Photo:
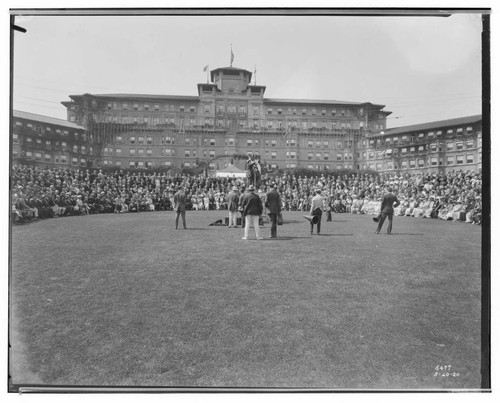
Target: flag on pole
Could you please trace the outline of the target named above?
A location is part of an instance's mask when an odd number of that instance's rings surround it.
[[[209,82],[209,72],[208,74],[209,65],[206,65],[203,70],[203,72],[207,72],[207,85]]]
[[[234,54],[232,50],[232,47],[231,50],[231,54],[230,63],[232,68],[232,64],[234,60]]]

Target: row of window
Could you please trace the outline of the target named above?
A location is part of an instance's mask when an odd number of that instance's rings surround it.
[[[171,167],[175,164],[171,161],[128,161],[128,167],[131,168],[151,168],[155,166]],[[105,166],[110,166],[121,167],[127,164],[122,164],[122,161],[118,160],[115,161],[111,160],[103,160],[102,163]],[[193,162],[183,162],[182,165],[184,167],[196,167],[197,164]],[[210,162],[209,167],[211,169],[215,169],[215,164]],[[228,164],[226,162],[225,166],[226,168]]]
[[[155,161],[128,161],[128,168],[151,168],[155,166],[159,166],[172,167],[174,164],[170,161],[153,162]],[[103,160],[102,162],[104,166],[112,166],[121,167],[123,166],[122,161]],[[327,170],[331,169],[331,166],[327,164],[328,165],[317,165],[309,164],[306,168],[321,170],[325,169]],[[334,167],[337,169],[351,169],[353,168],[352,164],[338,164]],[[197,167],[196,163],[190,162],[183,162],[181,167]],[[270,163],[269,165],[271,169],[278,169],[278,165],[274,163]],[[298,164],[286,164],[286,168],[296,168]],[[210,163],[209,166],[210,169],[215,169],[216,167],[214,163]],[[228,166],[228,162],[224,162],[224,167]]]
[[[135,136],[129,136],[129,141],[130,145],[139,144],[153,145],[153,137]],[[317,148],[329,148],[331,143],[328,141],[319,141],[307,140],[307,147],[310,148],[316,147]],[[341,141],[340,140],[333,143],[338,149],[347,148],[352,148],[353,144],[353,140]],[[198,142],[198,138],[184,137],[184,145],[189,146],[196,146]],[[200,144],[216,146],[216,138],[204,138],[200,140]],[[160,139],[160,144],[175,144],[175,137],[165,136]],[[238,145],[238,141],[234,138],[225,138],[225,146],[234,146]],[[246,142],[247,147],[254,147],[259,145],[259,139],[247,139]],[[264,140],[263,143],[266,147],[277,147],[277,140],[272,139],[270,140]],[[295,139],[287,139],[285,143],[287,147],[296,147],[298,143]],[[116,143],[123,143],[123,136],[117,136],[115,140]]]
[[[422,159],[406,161],[402,161],[400,168],[397,164],[390,161],[385,163],[373,163],[361,165],[363,169],[381,170],[406,169],[420,168],[436,166],[442,166],[444,163],[436,158],[429,161],[429,163]],[[333,167],[336,169],[353,169],[353,164],[337,164],[333,166],[328,164],[324,165],[320,165],[308,164],[306,168],[319,170],[324,169],[328,170]],[[473,156],[470,155],[466,156],[459,156],[455,159],[447,159],[447,165],[473,164],[474,160]],[[150,168],[156,165],[154,161],[129,161],[127,165],[131,168]],[[105,166],[113,165],[118,167],[122,167],[122,161],[102,160]],[[172,161],[155,162],[157,165],[166,166],[174,166]],[[196,163],[192,162],[183,162],[182,167],[197,167]],[[61,160],[56,160],[56,163],[67,164],[67,157],[61,157]],[[296,168],[298,164],[292,163],[288,163],[285,168]],[[78,160],[73,157],[72,165],[78,165]],[[269,164],[273,169],[278,168],[277,164]],[[209,167],[215,169],[215,164],[210,162]],[[80,164],[83,166],[87,163],[82,159]],[[45,162],[51,162],[49,159]]]
[[[24,156],[29,159],[33,159],[33,158],[37,161],[48,163],[63,164],[68,164],[68,161],[71,161],[71,165],[78,166],[86,166],[87,160],[83,158],[75,158],[77,157],[69,158],[64,155],[52,155],[47,153],[43,154],[40,152],[36,152],[26,151]],[[13,149],[13,158],[19,158],[19,152],[17,149]]]
[[[154,166],[153,162],[151,161],[129,161],[128,167],[131,168],[150,168]],[[122,163],[119,159],[113,163],[113,161],[111,160],[103,160],[102,163],[105,166],[110,166],[123,167]],[[172,162],[168,161],[165,161],[160,164],[162,166],[173,166]]]
[[[328,153],[315,153],[309,152],[307,155],[307,159],[310,160],[316,159],[317,160],[330,160],[330,154]],[[348,160],[353,160],[353,153],[337,153],[336,155],[336,159],[337,161]],[[291,159],[297,159],[298,157],[296,152],[286,152],[286,158]]]
[[[463,128],[449,129],[445,132],[441,130],[435,132],[431,131],[426,133],[422,132],[418,134],[407,134],[399,136],[390,137],[386,137],[383,141],[380,139],[376,141],[380,144],[383,142],[388,143],[397,143],[400,141],[409,141],[422,140],[428,138],[433,138],[441,136],[445,133],[449,135],[472,134],[474,129],[470,126],[465,128],[465,132]],[[373,138],[372,140],[368,141],[370,146],[374,146],[376,142]]]
[[[447,142],[446,146],[449,151],[455,149],[460,150],[464,147],[468,149],[475,148],[474,140],[467,140],[465,141]],[[149,136],[129,136],[129,144],[144,144],[153,145],[153,137]],[[322,147],[328,149],[331,143],[328,141],[320,141],[308,140],[307,145],[308,149],[314,147],[318,148]],[[336,144],[336,148],[351,148],[353,144],[352,140],[342,141],[337,139]],[[175,137],[167,136],[160,137],[160,144],[175,144]],[[198,140],[196,137],[184,137],[184,145],[196,145]],[[204,138],[199,141],[204,144],[216,145],[216,138]],[[286,139],[286,147],[294,147],[298,145],[297,139]],[[419,146],[409,147],[410,152],[420,151],[424,151],[425,144]],[[246,139],[247,146],[258,145],[258,139]],[[399,142],[399,136],[392,139],[388,138],[385,142],[386,144]],[[438,147],[438,143],[431,143],[428,146],[431,151],[436,151]],[[236,146],[237,143],[234,137],[226,140],[226,144],[231,143]],[[366,139],[357,143],[357,147],[365,147],[367,143]],[[265,140],[267,145],[276,146],[276,140]],[[482,143],[482,137],[478,134],[477,147],[481,147]],[[121,136],[117,136],[115,140],[118,143],[122,143],[125,139]],[[368,144],[371,148],[376,145],[375,140],[369,140]],[[407,135],[402,135],[401,141],[409,140]],[[18,136],[15,133],[13,141],[17,141]],[[402,150],[406,150],[401,152],[407,152],[407,148],[403,148]],[[379,140],[377,144],[380,145],[383,143]]]
[[[44,142],[41,138],[36,138],[34,142],[31,137],[26,137],[24,142],[28,145],[35,144],[38,146],[42,147],[44,144],[46,148],[57,147],[68,148],[68,143],[65,141],[58,142],[60,141],[45,140]],[[71,150],[75,153],[80,153],[85,154],[87,151],[87,147],[84,145],[78,146],[80,145],[73,145]],[[19,144],[19,137],[15,132],[12,136],[12,140],[14,144]],[[92,147],[88,147],[88,151],[92,154],[93,148]]]
[[[146,103],[130,103],[126,102],[122,103],[112,102],[114,103],[107,103],[106,110],[124,110],[147,111],[158,111],[183,112],[189,112],[193,113],[196,112],[196,105],[185,105],[165,104],[161,105],[157,103],[152,104]],[[97,108],[97,103],[94,101],[92,101],[92,106]],[[75,106],[74,110],[78,110],[78,106]]]
[[[130,136],[128,139],[130,144],[140,144],[153,145],[153,137],[148,136],[148,137],[141,136],[135,137],[137,136]],[[160,139],[160,144],[175,144],[176,137],[166,136],[161,136]],[[205,145],[216,145],[216,138],[204,138],[200,140],[200,144],[202,143]],[[194,138],[184,137],[184,145],[196,145],[198,139]],[[115,143],[124,143],[124,137],[119,135],[115,139]]]
[[[397,154],[397,150],[387,149],[383,151],[363,153],[358,153],[358,158],[381,159]],[[441,145],[431,143],[428,147],[423,145],[417,147],[401,148],[400,153],[403,155],[416,152],[416,151],[423,152],[427,149],[433,152],[442,151]],[[447,151],[461,150],[474,148],[474,140],[465,142],[447,143]],[[152,156],[153,149],[147,149],[139,148],[137,149],[129,149],[129,156]],[[103,147],[103,155],[113,155],[113,151],[118,156],[122,152],[121,148]],[[86,146],[73,145],[72,150],[75,153],[80,153],[85,154],[87,150]],[[274,140],[265,140],[265,147],[276,147],[278,141]],[[247,140],[247,147],[259,146],[259,140]],[[328,148],[330,142],[324,142],[316,141],[316,148],[324,147]],[[162,154],[167,155],[175,155],[175,149],[162,149]],[[237,144],[234,138],[229,138],[225,140],[227,146],[233,146]],[[185,157],[191,156],[196,157],[196,150],[185,150]],[[288,158],[295,158],[297,153],[293,151],[285,153]],[[337,148],[342,149],[344,145],[343,141],[337,141]],[[344,146],[349,149],[352,145],[352,141],[346,141]],[[287,140],[287,145],[295,146],[295,140]],[[52,143],[49,139],[44,142],[49,149]],[[308,141],[308,148],[314,147],[314,141]],[[191,138],[185,138],[186,145],[191,145]],[[42,146],[42,139],[36,139],[36,144]],[[60,146],[67,149],[67,143],[63,141]],[[14,143],[18,143],[18,136],[13,135]],[[208,155],[215,157],[215,151],[211,150]],[[31,138],[27,136],[26,141],[28,144],[32,142]],[[215,146],[215,139],[210,139],[210,144]],[[337,160],[341,160],[342,154],[337,153]],[[328,159],[330,154],[324,153],[323,158]],[[143,144],[144,138],[140,137],[138,143]],[[146,144],[151,144],[152,140],[149,136]],[[207,157],[207,150],[203,150],[203,156]],[[131,138],[131,144],[135,144],[135,139]],[[308,159],[311,159],[312,153],[308,153]],[[92,147],[89,147],[89,152],[92,153]],[[57,147],[60,142],[55,142]],[[320,154],[316,154],[317,159]]]
[[[109,102],[106,106],[106,110],[123,110],[146,111],[186,112],[194,113],[197,109],[197,105],[183,105],[151,103],[133,103],[125,102],[121,103],[115,102]],[[267,112],[268,115],[276,114],[277,115],[308,115],[313,116],[317,115],[326,116],[327,114],[333,116],[350,116],[357,111],[346,108],[319,108],[313,107],[307,108],[287,107],[289,108],[268,107]],[[217,105],[216,110],[219,115],[224,113],[233,114],[238,113],[246,115],[248,106],[244,105]],[[211,108],[209,104],[204,104],[203,109],[204,113],[211,113]],[[253,106],[252,109],[254,115],[260,114],[260,106]],[[364,116],[364,109],[362,108],[357,110],[360,116]],[[92,107],[97,108],[97,101],[91,101]],[[71,109],[78,110],[78,105],[73,105]]]
[[[370,159],[381,159],[392,156],[397,154],[397,150],[387,149],[387,150],[375,152],[357,152],[357,158]],[[133,148],[129,150],[129,156],[152,156],[154,150],[150,148]],[[117,147],[113,148],[103,147],[103,156],[113,155],[113,153],[118,156],[122,154],[122,149]],[[353,159],[353,153],[336,153],[336,160]],[[175,149],[167,148],[161,148],[162,155],[171,156],[175,156]],[[205,159],[208,156],[212,158],[216,155],[216,150],[202,150],[202,154]],[[401,148],[401,155],[405,155],[409,153],[414,153],[417,149],[417,147]],[[197,151],[186,149],[184,152],[185,157],[197,157]],[[328,160],[331,154],[326,153],[316,153],[316,159],[323,159]],[[292,159],[297,158],[297,151],[286,151],[286,157]],[[247,140],[247,147],[258,146],[258,140]],[[428,150],[433,151],[442,150],[435,144],[431,144]],[[266,141],[266,146],[276,147],[276,140]],[[328,142],[316,142],[316,147],[328,147]],[[226,145],[234,145],[234,138],[227,139]],[[463,150],[463,144],[458,143],[456,150]],[[314,153],[308,152],[308,159],[313,159]],[[337,146],[340,150],[343,144],[342,142],[338,142]],[[425,146],[419,146],[418,151],[424,151]],[[252,154],[258,153],[258,151],[247,151],[247,153]],[[78,147],[74,146],[73,151],[78,153]],[[474,148],[469,143],[467,149]],[[85,153],[85,148],[83,145],[81,152]],[[346,144],[346,148],[350,148],[350,144]],[[453,150],[453,148],[448,148],[448,151]],[[311,141],[310,148],[313,145]]]
[[[53,128],[48,126],[44,127],[39,124],[27,123],[25,124],[21,121],[15,121],[15,127],[21,127],[25,126],[34,130],[40,134],[46,132],[50,133],[54,132],[54,133],[63,135],[67,136],[70,134],[69,130],[57,128]],[[72,134],[76,140],[79,140],[80,138],[85,139],[86,135],[85,133],[81,133],[74,131]]]
[[[443,147],[441,144],[433,143],[426,145],[421,145],[417,147],[404,147],[400,149],[400,154],[403,155],[419,152],[443,152]],[[446,151],[458,151],[466,149],[475,149],[476,147],[474,140],[463,142],[450,142],[446,143]],[[362,155],[365,159],[367,154],[369,159],[381,159],[385,157],[389,157],[398,154],[398,149],[386,149],[383,151],[363,153]],[[481,148],[481,141],[478,141],[478,147]]]
[[[163,124],[172,125],[184,129],[203,125],[212,127],[225,128],[232,127],[233,120],[206,118],[177,119],[173,117],[145,116],[132,116],[124,115],[122,116],[114,115],[105,117],[105,121],[109,123],[158,125]],[[312,129],[337,130],[357,128],[355,121],[348,121],[344,122],[340,121],[319,122],[315,121],[301,121],[295,120],[291,121],[273,120],[261,120],[252,119],[248,120],[238,120],[238,127],[241,129],[259,129],[263,128],[272,129],[282,129],[286,128],[307,130]],[[381,130],[385,127],[381,124],[374,124],[375,130]],[[70,121],[76,121],[76,116],[71,116]],[[364,126],[364,122],[359,122],[360,127]]]
[[[306,115],[315,116],[317,115],[326,116],[327,114],[333,116],[350,116],[354,112],[350,109],[346,108],[334,108],[330,109],[322,108],[321,109],[313,107],[309,108],[294,108],[290,107],[286,109],[284,108],[267,108],[267,114],[270,115],[276,114],[277,115],[281,115],[285,114],[290,115],[297,115],[299,114],[304,116]],[[364,115],[364,109],[360,107],[359,112],[360,115]],[[258,109],[254,107],[254,114],[258,114]]]
[[[412,168],[417,168],[443,166],[444,162],[443,158],[434,157],[430,157],[427,159],[421,158],[401,161],[400,166],[401,169]],[[450,156],[446,157],[446,165],[451,165],[474,164],[476,161],[474,154],[467,154],[465,155]],[[398,162],[388,161],[383,163],[369,164],[370,169],[375,169],[380,170],[384,167],[386,169],[398,169]],[[482,162],[482,154],[478,153],[477,162]]]
[[[353,165],[351,164],[338,164],[334,166],[332,166],[328,164],[323,165],[315,164],[317,165],[312,164],[308,164],[307,167],[308,169],[323,170],[329,170],[333,167],[336,169],[353,169]],[[297,168],[296,164],[286,164],[286,168]]]

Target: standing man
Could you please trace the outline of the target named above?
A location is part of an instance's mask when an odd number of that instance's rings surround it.
[[[317,232],[318,236],[320,234],[321,224],[321,220],[323,208],[323,203],[324,199],[321,195],[321,189],[320,188],[316,189],[316,195],[311,199],[310,215],[314,216],[318,216],[319,219],[317,225]],[[311,220],[311,235],[313,235],[314,225]]]
[[[327,198],[326,199],[326,210],[327,216],[326,220],[327,222],[331,222],[332,221],[332,217],[333,199],[333,192],[330,192]]]
[[[227,197],[228,210],[229,214],[229,223],[228,228],[236,228],[237,226],[237,215],[239,204],[239,196],[237,192],[238,190],[237,186],[233,186]]]
[[[277,238],[277,222],[278,216],[281,210],[281,205],[279,193],[277,192],[275,183],[271,183],[270,190],[266,195],[265,206],[269,211],[269,215],[271,223],[271,234],[268,238]]]
[[[249,233],[250,225],[253,224],[255,230],[256,238],[259,239],[264,239],[260,235],[259,223],[259,219],[262,214],[263,208],[262,201],[260,197],[255,193],[255,188],[252,184],[248,188],[248,193],[244,196],[242,205],[243,209],[243,214],[245,218],[245,227],[243,240],[247,240]]]
[[[392,223],[393,221],[394,207],[398,207],[400,203],[396,196],[392,192],[392,188],[388,187],[387,192],[384,196],[381,203],[381,213],[376,232],[378,235],[387,216],[389,220],[389,223],[387,229],[387,234],[390,235],[392,230]]]
[[[174,211],[176,211],[176,225],[175,229],[178,230],[179,216],[182,216],[183,226],[184,229],[186,229],[186,221],[185,217],[186,205],[186,201],[187,201],[185,192],[181,186],[177,187],[177,191],[174,195]]]
[[[242,187],[241,189],[241,193],[239,198],[238,207],[238,211],[242,212],[241,213],[241,224],[242,228],[245,228],[245,219],[243,206],[243,202],[245,197],[248,193],[249,192],[245,191],[245,187]]]

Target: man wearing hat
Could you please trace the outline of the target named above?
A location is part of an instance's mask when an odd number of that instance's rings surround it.
[[[182,216],[183,226],[184,229],[186,229],[186,218],[185,220],[186,203],[187,201],[185,192],[181,186],[179,186],[177,191],[174,195],[174,211],[176,211],[176,222],[175,220],[176,225],[175,229],[177,230],[178,228],[179,216]]]
[[[317,225],[317,232],[318,236],[320,234],[321,224],[321,220],[323,208],[323,204],[324,200],[322,196],[321,195],[321,190],[322,189],[318,188],[315,191],[316,195],[311,199],[310,215],[316,216],[320,217],[319,218]],[[311,222],[311,235],[313,235],[314,225],[312,221]]]
[[[387,192],[384,196],[381,203],[381,213],[376,232],[376,234],[379,234],[385,220],[387,218],[389,219],[389,223],[387,229],[387,234],[391,235],[394,210],[394,207],[398,207],[400,203],[396,196],[392,192],[392,188],[388,187]]]
[[[238,207],[238,211],[241,212],[241,225],[243,229],[245,226],[245,218],[243,210],[243,203],[245,196],[249,193],[247,188],[246,190],[244,186],[242,186],[239,198]]]
[[[277,238],[277,222],[278,216],[281,210],[281,205],[279,193],[277,192],[275,183],[270,184],[270,191],[266,194],[265,205],[269,211],[269,215],[271,223],[271,234],[268,238]]]
[[[255,230],[256,238],[259,239],[264,239],[260,235],[259,223],[259,219],[262,214],[263,208],[262,201],[260,197],[255,193],[255,188],[252,184],[248,188],[248,193],[244,196],[242,204],[243,209],[243,213],[242,213],[245,218],[245,227],[243,240],[247,240],[248,238],[250,226],[252,223]]]
[[[231,191],[228,194],[227,199],[229,218],[229,223],[228,228],[236,228],[237,226],[237,214],[238,210],[239,200],[238,188],[235,186],[233,186]]]

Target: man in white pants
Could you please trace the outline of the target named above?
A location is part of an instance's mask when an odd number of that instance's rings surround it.
[[[253,185],[248,186],[248,193],[244,197],[242,205],[243,209],[243,214],[245,217],[245,227],[243,240],[247,240],[249,234],[250,226],[252,223],[255,230],[256,238],[259,239],[264,239],[260,235],[259,223],[259,219],[262,214],[263,210],[263,206],[261,198],[255,194],[255,189]]]

